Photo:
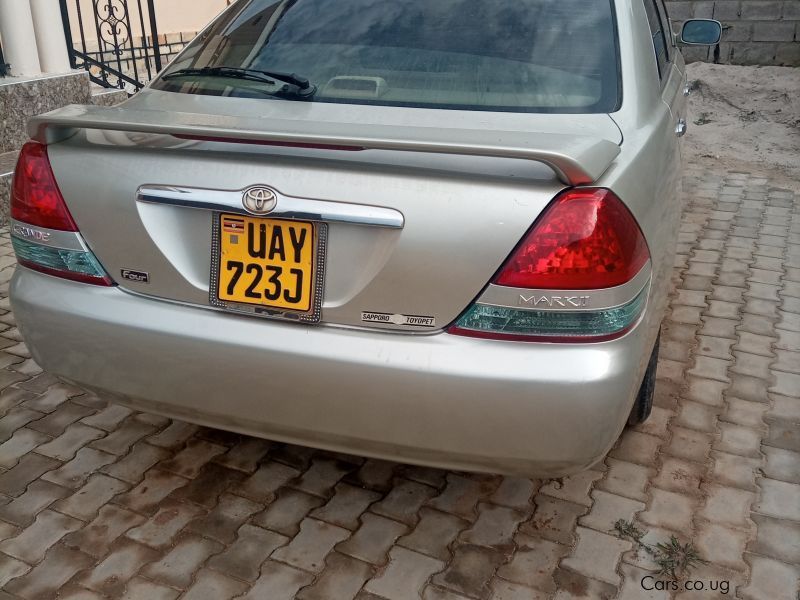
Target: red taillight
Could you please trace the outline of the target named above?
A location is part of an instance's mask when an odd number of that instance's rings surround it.
[[[11,199],[11,215],[13,219],[32,225],[50,229],[76,232],[78,229],[68,210],[56,183],[48,157],[46,146],[35,142],[28,142],[23,147],[20,153],[14,177]]]
[[[641,230],[630,212],[620,199],[607,189],[593,188],[570,190],[557,197],[544,212],[505,264],[493,282],[497,285],[522,288],[556,290],[584,290],[609,288],[624,284],[633,278],[649,260],[649,252]]]
[[[450,333],[487,339],[544,342],[575,342],[579,343],[609,341],[624,335],[635,326],[646,306],[651,272],[648,267],[650,256],[644,236],[630,211],[610,190],[598,188],[581,188],[566,191],[553,200],[510,256],[488,288],[448,329]]]
[[[11,203],[11,215],[14,222],[11,233],[12,243],[19,265],[53,276],[101,286],[113,286],[113,282],[86,244],[69,212],[56,182],[48,157],[46,146],[35,142],[27,142],[21,150],[14,176]]]

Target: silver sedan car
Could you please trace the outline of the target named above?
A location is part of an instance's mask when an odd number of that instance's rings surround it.
[[[12,203],[12,237],[19,265],[10,293],[20,329],[37,363],[59,377],[134,408],[265,438],[356,454],[464,470],[559,476],[585,469],[603,457],[626,425],[647,419],[652,401],[660,325],[666,307],[679,222],[680,136],[685,130],[685,95],[688,91],[681,54],[660,0],[238,0],[201,33],[148,88],[116,108],[72,106],[34,118],[16,172]],[[715,21],[689,21],[683,28],[684,43],[717,43],[720,31]]]

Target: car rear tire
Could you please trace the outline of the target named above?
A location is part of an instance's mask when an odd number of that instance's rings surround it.
[[[651,414],[655,389],[660,340],[660,331],[649,360],[646,372],[635,402],[628,419],[628,425],[633,426],[645,422]]]

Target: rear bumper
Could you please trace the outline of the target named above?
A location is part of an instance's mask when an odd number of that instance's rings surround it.
[[[139,409],[261,437],[350,453],[449,468],[557,477],[585,469],[605,454],[620,434],[639,386],[652,341],[641,324],[620,340],[594,345],[533,344],[486,341],[444,334],[415,336],[279,323],[142,298],[119,290],[77,284],[18,268],[11,285],[12,304],[19,327],[35,359],[47,370]]]

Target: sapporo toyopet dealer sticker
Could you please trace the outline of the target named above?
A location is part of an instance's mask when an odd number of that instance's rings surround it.
[[[391,324],[401,326],[406,326],[426,328],[434,328],[436,325],[434,317],[430,316],[405,315],[374,312],[362,312],[362,322],[371,323],[378,323]]]

